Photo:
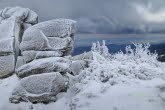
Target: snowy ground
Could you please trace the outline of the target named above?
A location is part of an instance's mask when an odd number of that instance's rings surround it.
[[[145,47],[141,47],[141,45],[137,45],[135,50],[133,50],[128,47],[126,49],[128,53],[124,54],[121,52],[114,55],[107,56],[107,54],[101,54],[103,55],[97,54],[100,52],[94,52],[94,61],[90,64],[89,68],[88,68],[81,72],[81,74],[75,78],[71,77],[72,81],[69,90],[65,93],[60,93],[58,96],[58,101],[47,104],[33,104],[24,102],[19,104],[13,104],[9,103],[9,98],[14,87],[19,82],[18,78],[14,75],[6,79],[0,80],[0,110],[60,110],[165,110],[165,103],[160,96],[161,92],[159,90],[158,86],[165,84],[165,63],[158,62],[156,59],[156,54],[149,53],[147,49],[147,44]]]
[[[165,108],[165,103],[159,96],[159,92],[157,86],[162,85],[160,84],[165,84],[165,82],[163,79],[157,78],[151,80],[145,81],[134,80],[134,84],[119,84],[115,86],[110,87],[105,91],[102,93],[94,95],[94,96],[90,94],[86,94],[77,96],[71,96],[71,97],[64,93],[59,96],[60,97],[57,102],[48,104],[47,105],[41,104],[22,103],[18,104],[11,104],[8,99],[14,86],[17,82],[18,81],[15,75],[13,75],[13,76],[2,81],[1,79],[0,90],[1,90],[0,99],[0,110],[32,110],[29,108],[33,107],[34,110],[75,110],[73,109],[80,110],[164,110]],[[95,87],[91,87],[93,88],[98,89],[93,85]]]

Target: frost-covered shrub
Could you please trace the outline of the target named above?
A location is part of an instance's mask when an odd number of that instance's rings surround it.
[[[128,59],[133,60],[139,61],[139,60],[143,62],[157,62],[157,55],[158,57],[157,53],[151,53],[149,50],[150,44],[148,43],[144,44],[134,43],[133,44],[135,48],[133,50],[133,47],[132,49],[130,45],[126,46],[125,49],[126,53],[124,54],[123,52],[119,52],[113,56],[115,57],[115,58],[120,60],[127,59],[129,61]],[[120,57],[121,56],[123,57]]]
[[[93,44],[91,49],[92,53],[93,59],[89,65],[89,67],[84,70],[80,72],[79,76],[74,77],[70,82],[72,81],[72,85],[70,85],[70,89],[69,90],[73,97],[71,98],[70,107],[72,109],[76,109],[76,107],[88,106],[87,102],[92,98],[98,97],[112,86],[119,84],[134,84],[141,80],[149,80],[155,78],[161,77],[164,73],[165,69],[165,63],[164,63],[157,61],[157,54],[155,53],[150,53],[149,49],[150,45],[149,43],[145,44],[142,44],[134,43],[134,48],[130,46],[126,46],[125,51],[125,53],[121,51],[115,54],[108,53],[108,49],[106,45],[104,40],[102,44],[98,42]],[[88,57],[90,57],[90,54],[88,54]]]
[[[125,51],[126,49],[126,54],[121,51],[113,55],[109,53],[107,47],[105,46],[105,42],[104,40],[102,45],[99,44],[101,43],[93,43],[92,50],[95,57],[93,61],[89,64],[89,68],[87,68],[81,72],[79,78],[79,83],[83,86],[78,88],[80,88],[84,91],[85,90],[83,89],[88,90],[84,93],[95,92],[103,92],[103,90],[105,90],[100,88],[105,88],[116,84],[123,83],[133,83],[133,79],[140,80],[149,80],[153,78],[159,77],[163,75],[164,75],[165,68],[165,63],[164,63],[157,61],[157,55],[156,53],[152,53],[147,49],[151,46],[150,45],[149,43],[145,44],[138,44],[134,43],[135,48],[131,48],[131,46],[126,46]],[[95,87],[90,88],[92,87],[91,86],[95,85]],[[82,89],[84,86],[86,88]],[[85,84],[85,86],[82,85]]]
[[[101,46],[99,41],[96,42],[98,43],[93,43],[91,49],[91,51],[96,52],[100,54],[105,57],[108,57],[109,56],[109,52],[108,48],[105,44],[105,40],[104,39],[102,43]]]

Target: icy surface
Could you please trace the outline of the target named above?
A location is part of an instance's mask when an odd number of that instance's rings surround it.
[[[51,57],[53,58],[49,58],[39,59],[35,60],[20,67],[16,70],[16,74],[21,78],[35,74],[39,74],[49,72],[64,72],[62,73],[70,72],[69,65],[70,65],[70,61],[67,59],[60,57]]]

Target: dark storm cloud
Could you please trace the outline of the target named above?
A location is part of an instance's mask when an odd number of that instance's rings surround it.
[[[37,12],[41,21],[57,18],[61,18],[62,17],[74,19],[78,21],[78,32],[89,33],[113,33],[142,32],[161,32],[165,31],[165,4],[164,0],[0,0],[0,8],[3,8],[7,6],[18,6],[27,7]]]

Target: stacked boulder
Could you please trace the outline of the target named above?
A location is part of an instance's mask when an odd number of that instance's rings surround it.
[[[22,78],[30,75],[43,73],[44,72],[59,72],[63,73],[70,72],[69,66],[71,62],[71,61],[63,57],[70,54],[73,48],[74,37],[75,29],[76,22],[72,20],[66,19],[55,19],[57,20],[52,20],[44,22],[39,23],[29,28],[24,32],[21,44],[20,45],[21,53],[20,60],[18,60],[17,65],[21,66],[22,67],[17,66],[16,73],[18,77]],[[21,64],[24,66],[19,65]]]
[[[6,8],[0,11],[0,78],[3,78],[8,76],[12,74],[15,70],[15,65],[18,57],[20,53],[19,49],[19,45],[21,41],[23,32],[29,27],[37,23],[38,22],[38,18],[37,14],[29,9],[18,7],[13,7],[15,8],[9,7]]]
[[[51,21],[42,22],[30,27],[24,32],[21,43],[20,44],[21,55],[19,57],[17,61],[17,68],[15,72],[16,72],[17,76],[21,79],[19,84],[17,86],[13,91],[12,96],[9,100],[14,103],[18,103],[21,101],[29,101],[34,103],[43,102],[47,103],[51,101],[55,101],[56,100],[55,96],[61,91],[65,90],[68,84],[69,79],[66,75],[67,73],[71,73],[71,71],[70,66],[72,62],[69,58],[65,57],[66,56],[70,55],[71,51],[72,52],[74,40],[74,35],[76,26],[76,22],[72,20],[66,19],[58,19],[54,20],[49,20]]]
[[[36,59],[51,57],[58,57],[65,56],[70,54],[73,48],[74,35],[75,31],[75,26],[76,22],[72,20],[66,19],[55,19],[57,20],[52,20],[44,22],[39,23],[26,30],[23,36],[22,42],[21,43],[20,48],[22,52],[23,57],[27,63]]]
[[[0,78],[6,77],[12,73],[16,73],[16,74],[20,80],[19,83],[13,91],[10,100],[13,103],[18,103],[21,101],[29,101],[34,103],[56,101],[56,95],[61,91],[65,91],[69,83],[69,79],[67,74],[78,75],[86,66],[86,61],[76,60],[74,62],[70,56],[73,49],[74,36],[76,29],[76,22],[72,20],[68,19],[57,19],[39,23],[37,25],[38,19],[37,14],[29,9],[18,7],[13,8],[9,7],[4,9],[0,11]]]

